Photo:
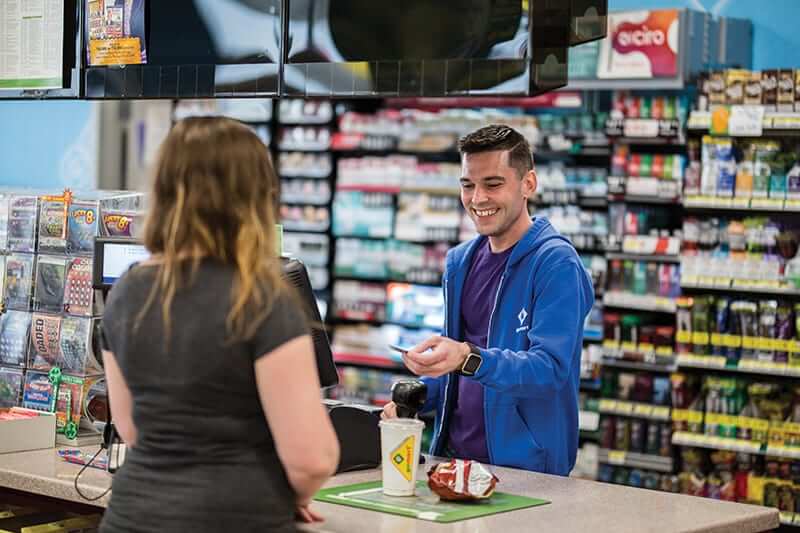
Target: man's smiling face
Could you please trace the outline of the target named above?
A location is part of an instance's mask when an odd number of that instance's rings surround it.
[[[462,155],[461,199],[462,204],[475,225],[479,234],[491,237],[503,237],[522,216],[528,217],[527,198],[532,193],[531,186],[535,191],[535,183],[531,184],[529,175],[521,176],[518,170],[509,165],[509,151],[501,150],[467,154]]]

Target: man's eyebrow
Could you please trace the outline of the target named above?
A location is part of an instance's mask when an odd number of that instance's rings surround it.
[[[460,177],[460,182],[486,181],[495,180],[503,180],[507,179],[503,176],[497,175],[490,175],[492,176],[487,176],[475,179],[464,177]]]

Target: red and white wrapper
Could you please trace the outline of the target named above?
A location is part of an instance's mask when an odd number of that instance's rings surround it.
[[[454,459],[448,462],[439,464],[431,468],[428,472],[428,487],[443,500],[476,500],[489,498],[493,493],[499,479],[483,465],[477,462],[469,460]]]

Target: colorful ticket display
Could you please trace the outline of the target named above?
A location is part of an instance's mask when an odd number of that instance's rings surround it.
[[[44,311],[54,313],[62,313],[64,306],[65,278],[67,260],[62,257],[47,256],[39,255],[37,262],[37,272],[35,286],[34,309],[38,311]]]
[[[17,254],[6,257],[6,267],[4,301],[7,308],[17,310],[29,310],[31,302],[31,291],[32,287],[35,262],[35,256],[26,254]]]
[[[139,214],[134,212],[107,210],[102,214],[102,227],[105,236],[114,237],[129,237],[137,235],[139,220]]]
[[[66,373],[78,375],[95,374],[102,373],[97,357],[93,352],[93,347],[91,342],[93,323],[93,319],[68,316],[49,315],[35,312],[32,317],[29,367],[37,370],[48,371],[55,367]]]
[[[84,257],[77,257],[68,261],[64,294],[64,311],[72,315],[91,316],[93,311],[93,299],[94,291],[92,285],[92,273],[93,263],[92,259]]]
[[[38,196],[13,196],[10,200],[9,207],[7,237],[9,250],[13,251],[34,253],[36,249],[37,221],[39,202]]]
[[[23,381],[23,373],[22,369],[16,368],[6,368],[0,367],[0,408],[4,408],[18,406],[21,394]]]
[[[0,364],[17,366],[21,367],[25,365],[26,354],[31,321],[31,316],[28,312],[10,310],[4,313],[0,314]]]
[[[51,380],[48,373],[29,371],[26,374],[22,403],[23,407],[40,411],[53,412],[55,405],[56,386]]]
[[[146,63],[145,22],[145,8],[146,0],[86,0],[88,50],[89,62],[90,66],[141,64]]]
[[[91,255],[94,250],[94,240],[98,233],[99,223],[98,225],[99,209],[97,202],[87,202],[75,201],[69,206],[68,219],[68,225],[66,249],[67,253],[71,255]]]
[[[38,248],[39,252],[45,252],[64,253],[66,245],[67,217],[68,210],[67,203],[64,198],[52,198],[41,202],[38,233],[39,239]]]

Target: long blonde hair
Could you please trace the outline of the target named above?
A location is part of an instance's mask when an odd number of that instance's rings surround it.
[[[170,309],[176,293],[192,278],[201,260],[206,259],[234,267],[235,274],[226,326],[229,340],[246,340],[251,338],[262,321],[270,312],[277,296],[288,288],[281,275],[277,249],[276,223],[279,182],[272,165],[268,149],[248,127],[232,119],[203,117],[182,120],[173,127],[160,149],[153,182],[152,196],[144,231],[144,242],[150,252],[163,258],[157,264],[157,281],[139,318],[160,295],[165,332],[170,332]]]

